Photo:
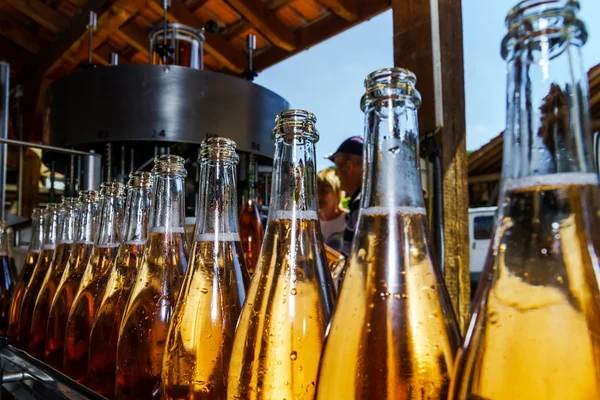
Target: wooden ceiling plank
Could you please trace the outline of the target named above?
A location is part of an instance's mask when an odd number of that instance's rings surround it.
[[[348,21],[357,21],[360,17],[359,13],[358,2],[357,0],[317,0],[317,2],[324,6],[328,8],[335,14],[339,16]]]
[[[94,50],[101,46],[108,37],[115,32],[134,15],[147,4],[148,0],[116,0],[111,4],[110,8],[98,16],[97,25],[94,35],[92,47]],[[76,59],[85,59],[88,51],[88,44],[87,33],[85,33],[70,47],[70,51],[74,54]]]
[[[54,33],[59,32],[68,23],[68,19],[60,13],[47,6],[39,0],[8,0],[8,2],[11,6],[47,29]]]
[[[7,15],[2,15],[0,18],[0,35],[4,36],[12,41],[21,47],[34,54],[38,54],[40,51],[40,45],[37,36],[28,31],[25,27],[20,24]]]
[[[115,34],[121,39],[141,53],[147,58],[149,57],[149,42],[148,35],[143,32],[136,24],[130,21],[122,26]]]
[[[219,62],[232,72],[239,73],[243,72],[246,68],[247,63],[243,54],[236,49],[225,39],[218,35],[206,35],[205,50],[209,53]],[[179,0],[172,0],[171,8],[168,10],[167,17],[171,22],[181,23],[199,29],[203,27],[206,21],[203,21],[193,13]],[[155,0],[148,3],[149,8],[160,15],[164,12],[161,7]]]
[[[362,0],[359,4],[359,18],[355,21],[349,21],[342,18],[335,14],[333,14],[314,23],[301,30],[297,31],[298,47],[292,52],[287,52],[282,49],[273,47],[257,56],[254,63],[256,70],[261,71],[288,58],[356,25],[361,22],[379,14],[391,7],[391,0]]]
[[[295,35],[277,16],[274,12],[269,9],[259,0],[226,0],[234,9],[252,24],[255,28],[266,36],[274,45],[287,51],[294,51],[297,47]]]

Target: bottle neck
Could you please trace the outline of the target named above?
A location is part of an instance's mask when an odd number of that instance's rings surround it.
[[[361,205],[362,209],[373,208],[381,208],[383,212],[397,211],[406,208],[424,208],[424,202],[419,169],[419,140],[417,112],[418,105],[408,98],[381,98],[370,101],[365,109],[365,120],[366,134],[363,158],[363,183]]]
[[[46,250],[50,250],[55,248],[58,241],[59,228],[65,213],[58,209],[58,205],[53,205],[45,212],[44,221],[44,239],[42,249]]]
[[[126,243],[137,244],[141,244],[146,243],[148,223],[148,213],[150,209],[151,195],[151,187],[144,187],[140,188],[136,187],[130,187],[128,190],[125,224],[126,228],[123,239]]]
[[[583,26],[569,7],[544,9],[548,4],[531,2],[522,5],[518,12],[511,12],[507,20],[509,31],[503,42],[503,53],[508,65],[507,110],[507,127],[504,134],[504,150],[503,173],[504,187],[511,186],[512,180],[551,174],[582,173],[593,179],[594,167],[593,146],[589,119],[587,79],[582,63],[580,48],[585,41],[586,34]],[[561,6],[560,2],[555,2],[557,7]]]
[[[317,219],[316,161],[314,139],[290,133],[276,136],[275,147],[274,169],[271,194],[269,218],[272,218],[272,211],[277,218],[294,218]]]
[[[156,173],[154,177],[154,187],[149,224],[149,232],[175,233],[184,233],[185,231],[184,176],[177,172],[170,173]]]
[[[58,243],[74,243],[76,236],[76,229],[79,219],[81,211],[78,207],[64,207],[64,217],[59,236]]]
[[[43,240],[44,228],[44,220],[41,212],[36,212],[32,218],[32,230],[31,234],[30,243],[28,249],[29,252],[39,252],[41,249]]]
[[[224,236],[223,240],[238,240],[237,200],[236,183],[236,171],[235,164],[230,161],[211,160],[213,161],[202,161],[200,168],[200,182],[202,182],[202,189],[199,196],[198,203],[198,208],[199,212],[195,230],[195,241],[205,240],[204,235],[212,236],[222,234],[235,234],[228,238]]]
[[[81,214],[77,230],[77,236],[76,243],[92,244],[96,241],[100,216],[100,203],[96,201],[92,201],[83,203]]]
[[[123,209],[123,196],[113,194],[103,196],[99,232],[95,245],[110,247],[118,246],[120,242],[120,237]]]

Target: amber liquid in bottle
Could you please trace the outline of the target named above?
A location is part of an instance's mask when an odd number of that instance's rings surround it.
[[[61,243],[57,245],[54,259],[49,268],[35,303],[32,318],[29,353],[40,360],[44,357],[44,353],[46,340],[46,331],[49,312],[55,294],[63,272],[69,257],[72,243]]]
[[[101,185],[101,195],[103,195],[99,233],[87,268],[89,276],[88,282],[82,281],[78,292],[73,302],[68,319],[65,336],[63,360],[63,369],[64,373],[80,383],[84,383],[87,375],[89,343],[92,327],[98,308],[103,297],[107,282],[119,247],[124,205],[124,185],[116,182],[106,182]]]
[[[186,174],[183,158],[173,155],[161,155],[156,157],[153,172],[154,181],[151,210],[149,214],[148,237],[141,264],[121,324],[117,349],[115,399],[159,399],[161,394],[161,378],[163,357],[170,321],[181,287],[188,259],[185,229],[184,179]]]
[[[30,354],[36,358],[43,359],[45,347],[47,323],[50,308],[68,261],[75,236],[75,229],[77,224],[81,205],[77,198],[64,198],[61,206],[64,213],[64,219],[60,228],[60,232],[58,242],[54,256],[36,300],[32,317],[31,332]]]
[[[50,308],[47,325],[44,361],[51,366],[59,371],[63,371],[63,364],[64,342],[68,318],[74,300],[78,292],[83,274],[89,262],[93,248],[93,242],[97,235],[99,215],[100,199],[97,191],[81,191],[79,198],[82,203],[82,216],[78,225],[76,242],[72,245],[70,257],[58,287]]]
[[[587,77],[581,67],[580,50],[587,36],[583,24],[577,19],[578,1],[540,1],[527,0],[519,3],[510,11],[506,19],[508,30],[501,47],[508,66],[507,125],[504,133],[503,180],[494,235],[474,302],[471,322],[457,361],[449,398],[455,400],[508,400],[517,399],[540,400],[590,400],[600,398],[600,209],[599,179],[594,167],[596,159],[589,123]]]
[[[163,354],[170,321],[182,283],[184,271],[187,265],[187,256],[184,251],[185,233],[183,229],[178,232],[149,232],[144,257],[122,321],[117,352],[117,364],[116,399],[160,399],[161,378]]]
[[[249,274],[252,275],[259,257],[263,238],[263,230],[258,206],[255,200],[252,199],[245,202],[242,206],[242,210],[239,219],[241,244],[243,249],[244,258],[248,267]]]
[[[148,218],[152,186],[152,177],[150,173],[144,172],[132,172],[130,176],[127,189],[125,240],[120,246],[106,286],[106,290],[101,302],[92,327],[89,348],[89,360],[86,383],[88,387],[107,398],[114,398],[115,392],[116,366],[116,360],[118,337],[124,312],[140,266],[146,242]]]
[[[90,260],[97,270],[93,275],[90,282],[85,287],[80,289],[73,302],[67,324],[64,343],[63,372],[80,383],[85,383],[85,378],[87,374],[89,341],[94,318],[105,290],[111,268],[119,246],[105,246],[95,245]]]
[[[182,290],[175,309],[168,336],[163,363],[163,399],[171,400],[196,398],[211,399],[226,399],[228,371],[235,329],[244,300],[249,278],[244,264],[238,230],[235,167],[237,160],[234,142],[228,139],[215,137],[203,141],[200,156],[200,183],[202,187],[198,201],[198,214],[192,251]]]
[[[364,178],[362,186],[361,209],[335,314],[331,323],[320,367],[317,399],[446,399],[455,355],[460,342],[459,330],[440,270],[433,260],[419,170],[419,140],[417,122],[417,110],[420,104],[420,94],[415,90],[416,76],[410,71],[399,67],[374,71],[365,81],[366,93],[362,100],[366,130],[363,160]]]
[[[21,347],[17,341],[18,321],[20,316],[20,312],[23,296],[28,285],[36,265],[43,240],[44,227],[43,224],[43,213],[41,208],[34,208],[32,215],[32,229],[30,243],[21,272],[20,276],[16,285],[10,308],[9,319],[9,326],[7,335],[10,339],[13,346]]]
[[[269,218],[257,268],[251,282],[235,335],[229,372],[227,398],[232,399],[314,399],[318,366],[326,330],[333,307],[333,284],[322,245],[317,211],[316,176],[314,161],[314,143],[319,138],[314,125],[316,118],[310,113],[300,110],[288,110],[278,115],[274,134],[276,146],[273,190],[271,196]]]

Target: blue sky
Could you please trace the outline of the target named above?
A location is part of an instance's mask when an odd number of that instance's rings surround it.
[[[276,92],[288,100],[292,107],[307,109],[318,117],[317,127],[320,132],[320,140],[317,144],[317,154],[320,160],[319,169],[332,165],[321,157],[335,150],[342,140],[350,136],[363,133],[363,115],[358,104],[364,91],[363,82],[366,75],[376,69],[393,66],[392,11],[388,11],[305,51],[262,72],[255,82]],[[515,2],[507,0],[462,0],[465,65],[465,81],[467,144],[468,150],[475,150],[502,131],[505,124],[505,63],[500,54],[500,42],[506,31],[504,20],[506,13]],[[600,13],[600,0],[581,0],[580,18],[586,23],[589,39],[583,50],[584,65],[586,70],[600,62],[600,25],[596,20]]]

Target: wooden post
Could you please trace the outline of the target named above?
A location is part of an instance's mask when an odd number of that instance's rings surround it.
[[[423,103],[419,111],[419,123],[422,134],[433,132],[437,126],[442,128],[438,139],[441,149],[444,237],[444,268],[446,284],[461,327],[464,331],[468,320],[470,300],[468,217],[468,186],[465,118],[463,50],[461,0],[392,0],[394,24],[394,59],[396,67],[406,67],[417,74],[417,88],[421,94]]]

